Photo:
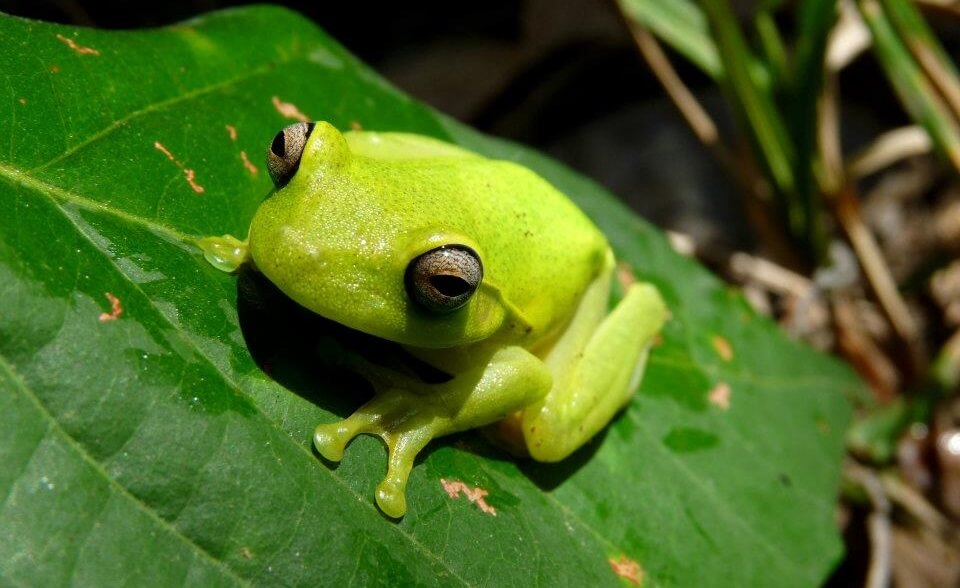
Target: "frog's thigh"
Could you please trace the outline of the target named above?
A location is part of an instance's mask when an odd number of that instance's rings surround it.
[[[520,347],[507,347],[491,352],[485,362],[481,359],[478,367],[458,374],[448,382],[433,385],[408,383],[407,388],[390,387],[378,392],[375,397],[343,421],[317,426],[314,437],[316,448],[327,460],[340,461],[346,444],[358,434],[380,435],[388,448],[388,472],[377,488],[377,502],[383,512],[392,517],[400,517],[406,512],[405,487],[416,456],[433,438],[486,425],[504,418],[510,414],[540,400],[551,387],[551,374],[541,360]]]
[[[526,409],[523,415],[523,429],[525,441],[531,456],[540,461],[559,461],[588,441],[628,402],[642,375],[647,354],[652,341],[665,320],[666,308],[657,290],[651,284],[637,283],[632,285],[618,305],[607,315],[610,272],[605,272],[588,289],[568,329],[547,355],[545,362],[554,376],[554,385],[543,401]]]

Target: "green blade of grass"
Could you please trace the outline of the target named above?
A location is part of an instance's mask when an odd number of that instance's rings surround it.
[[[716,44],[711,37],[708,23],[703,13],[695,3],[690,0],[671,0],[667,2],[660,0],[618,0],[618,4],[625,17],[639,23],[650,30],[668,45],[685,57],[716,81],[722,79],[725,75]]]
[[[754,27],[764,58],[771,72],[773,85],[779,86],[788,74],[788,66],[787,52],[774,19],[772,10],[759,10],[754,19]]]
[[[905,0],[881,0],[884,11],[892,24],[919,64],[926,72],[929,79],[939,90],[956,117],[960,116],[960,85],[957,68],[913,3]]]
[[[819,259],[825,253],[826,247],[821,221],[822,201],[814,173],[819,160],[816,138],[819,126],[819,99],[824,80],[824,61],[828,36],[837,16],[837,0],[809,0],[798,5],[798,38],[792,72],[789,82],[785,117],[796,151],[794,163],[798,204],[802,215],[802,227],[804,240],[811,248],[815,258]]]
[[[938,152],[960,172],[960,130],[945,104],[901,40],[885,12],[876,0],[859,0],[858,7],[874,39],[873,48],[876,56],[908,114],[928,132]]]
[[[702,0],[701,5],[711,27],[727,77],[723,81],[724,87],[750,134],[758,150],[762,165],[777,193],[782,197],[791,233],[802,234],[802,211],[795,203],[795,179],[793,171],[794,152],[783,122],[770,94],[752,77],[750,65],[755,59],[748,49],[736,19],[728,3],[724,0]]]

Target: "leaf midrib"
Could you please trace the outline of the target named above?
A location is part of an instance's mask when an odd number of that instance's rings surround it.
[[[241,585],[250,586],[249,581],[238,575],[231,567],[198,544],[185,536],[169,521],[161,517],[141,500],[106,472],[101,463],[96,460],[78,440],[68,433],[49,411],[34,391],[27,384],[4,355],[0,354],[0,365],[17,388],[36,408],[49,423],[50,429],[44,434],[45,438],[51,430],[58,434],[71,449],[79,455],[80,459],[91,467],[121,496],[130,501],[139,509],[143,511],[163,529],[186,544],[201,557],[211,562],[227,576]]]

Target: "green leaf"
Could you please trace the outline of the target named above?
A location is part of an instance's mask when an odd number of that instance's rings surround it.
[[[647,586],[734,585],[812,586],[821,582],[841,552],[833,515],[848,406],[844,397],[862,386],[845,367],[787,339],[708,272],[672,251],[660,234],[591,182],[534,152],[474,133],[400,94],[306,20],[276,7],[256,7],[210,14],[171,28],[110,33],[0,17],[0,66],[7,88],[0,106],[0,464],[0,575],[5,585],[238,585],[619,585],[609,559],[637,561]],[[596,441],[561,464],[546,465],[514,460],[470,433],[432,444],[411,475],[408,516],[394,524],[373,505],[373,489],[385,469],[384,451],[375,439],[356,440],[338,468],[322,462],[309,447],[313,425],[347,415],[361,400],[362,383],[315,364],[330,340],[311,336],[323,326],[253,277],[224,275],[205,262],[192,240],[210,234],[243,234],[257,205],[270,188],[262,153],[295,108],[308,117],[372,129],[413,131],[445,138],[486,154],[527,163],[573,197],[604,228],[622,259],[662,290],[673,314],[634,402]],[[443,492],[441,478],[487,489],[496,517]]]
[[[724,77],[723,66],[715,42],[711,36],[707,19],[696,3],[689,0],[673,0],[666,2],[655,0],[618,0],[618,5],[626,18],[648,28],[657,36],[715,80]]]

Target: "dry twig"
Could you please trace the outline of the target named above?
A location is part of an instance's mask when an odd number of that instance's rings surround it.
[[[932,148],[932,143],[928,134],[925,130],[915,125],[910,125],[888,131],[880,135],[868,146],[853,156],[847,166],[847,172],[850,178],[856,180],[881,170],[903,159],[914,156],[924,155],[930,152]]]
[[[958,545],[958,538],[952,524],[943,514],[927,501],[925,497],[891,473],[886,473],[879,477],[885,495],[908,513],[922,525],[937,535]]]
[[[891,542],[890,503],[884,491],[883,485],[874,471],[848,459],[844,465],[844,472],[847,478],[855,483],[865,491],[872,505],[873,509],[868,519],[868,530],[871,546],[871,556],[865,586],[869,588],[885,588],[890,585],[891,565]]]
[[[859,205],[853,187],[849,185],[838,194],[836,210],[837,217],[846,232],[868,280],[875,293],[880,304],[898,335],[908,348],[911,356],[911,366],[916,374],[923,373],[924,363],[919,342],[919,330],[900,293],[887,265],[873,236],[862,220],[858,209]]]
[[[733,159],[720,140],[718,131],[714,122],[680,78],[653,34],[648,30],[634,21],[628,19],[631,33],[637,47],[653,73],[659,80],[689,126],[701,142],[713,150],[722,163],[732,163]]]

